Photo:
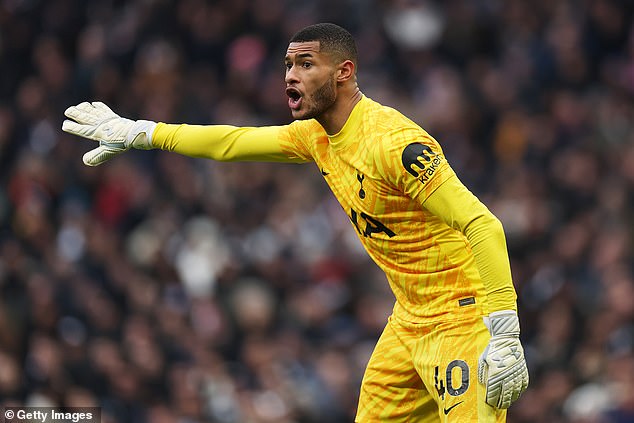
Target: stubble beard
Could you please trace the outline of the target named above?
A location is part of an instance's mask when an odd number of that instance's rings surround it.
[[[335,103],[336,98],[335,81],[329,78],[321,87],[319,87],[311,97],[311,105],[306,111],[303,116],[299,117],[299,119],[304,120],[316,118],[323,114],[327,110]]]

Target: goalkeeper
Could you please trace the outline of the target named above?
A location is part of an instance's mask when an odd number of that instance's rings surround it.
[[[505,422],[507,409],[528,386],[528,373],[519,337],[520,328],[503,227],[497,218],[462,184],[450,166],[439,144],[423,129],[397,111],[380,104],[363,95],[356,82],[357,52],[354,40],[347,31],[333,24],[317,24],[304,28],[291,38],[285,57],[288,104],[294,121],[287,126],[239,127],[224,125],[177,125],[141,120],[134,121],[120,117],[101,102],[83,103],[66,109],[63,131],[100,142],[98,147],[84,155],[84,164],[96,166],[129,149],[162,149],[190,156],[223,161],[266,161],[314,163],[343,207],[367,252],[385,273],[397,301],[369,362],[362,382],[356,422]]]

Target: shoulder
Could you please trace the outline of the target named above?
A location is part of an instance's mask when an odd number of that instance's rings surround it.
[[[287,125],[288,131],[293,137],[298,137],[304,140],[326,137],[326,134],[322,126],[314,119],[308,119],[306,120],[296,120]]]
[[[417,150],[421,149],[416,145],[424,145],[423,149],[431,149],[437,153],[441,153],[441,148],[438,142],[421,126],[396,109],[389,106],[383,105],[368,98],[369,101],[367,106],[366,117],[367,124],[372,126],[371,131],[374,134],[375,142],[372,143],[376,154],[384,154],[388,153],[401,155],[409,146],[409,150]]]
[[[398,139],[404,136],[420,138],[432,138],[418,123],[413,121],[397,109],[390,106],[384,105],[367,97],[364,99],[365,103],[365,121],[367,125],[371,126],[373,133],[382,139]]]
[[[400,125],[410,125],[419,126],[396,108],[391,106],[385,105],[368,97],[364,97],[362,101],[364,106],[366,115],[381,119],[373,122],[380,124],[388,122],[396,123]]]
[[[405,184],[408,179],[424,181],[418,185],[427,185],[427,180],[433,173],[451,173],[444,168],[449,167],[444,156],[441,146],[427,131],[397,110],[393,108],[375,102],[368,110],[368,121],[373,125],[374,140],[370,146],[370,150],[375,167],[388,178],[400,186]]]
[[[306,120],[296,120],[285,126],[285,130],[283,136],[287,141],[299,146],[308,151],[312,151],[318,144],[328,142],[327,136],[321,125],[315,119],[310,119]]]

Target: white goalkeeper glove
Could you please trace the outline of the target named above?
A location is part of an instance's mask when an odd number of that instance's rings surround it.
[[[526,389],[530,380],[522,346],[519,339],[520,327],[517,312],[510,310],[494,312],[484,318],[491,335],[489,343],[479,359],[478,374],[478,380],[486,387],[486,402],[493,407],[500,409],[507,409]]]
[[[108,106],[101,102],[85,102],[69,107],[64,113],[67,118],[63,123],[62,130],[68,133],[100,142],[98,147],[84,154],[83,161],[87,166],[97,166],[132,148],[148,150],[153,148],[151,140],[152,133],[156,125],[154,121],[140,120],[135,121],[121,117],[112,111]]]

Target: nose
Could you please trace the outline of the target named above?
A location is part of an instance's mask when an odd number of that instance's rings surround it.
[[[286,70],[285,78],[285,82],[288,84],[296,83],[299,82],[295,69],[297,68],[295,66],[291,66],[291,68]]]

